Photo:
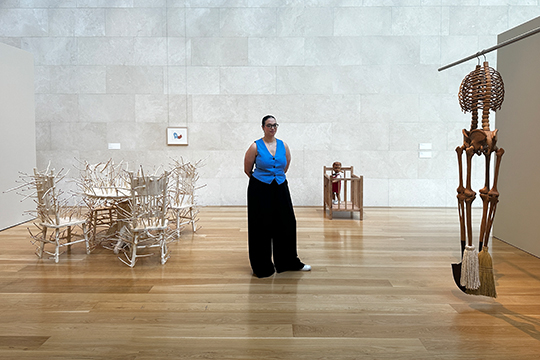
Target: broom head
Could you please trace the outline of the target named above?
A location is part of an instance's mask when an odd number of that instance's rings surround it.
[[[461,279],[460,283],[468,290],[475,290],[480,287],[478,255],[478,252],[474,245],[467,245],[464,252],[463,257],[461,271]]]
[[[473,295],[481,295],[496,298],[497,296],[494,277],[493,271],[493,267],[492,258],[488,250],[488,246],[484,246],[482,250],[478,256],[479,265],[479,269],[480,287],[475,290],[470,290],[466,292]]]

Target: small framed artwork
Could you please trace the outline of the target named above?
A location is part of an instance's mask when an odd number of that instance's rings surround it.
[[[188,136],[187,127],[171,127],[167,128],[167,145],[188,145]]]

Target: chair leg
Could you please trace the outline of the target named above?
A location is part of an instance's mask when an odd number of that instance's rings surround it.
[[[164,231],[160,231],[160,240],[161,260],[161,264],[165,264],[167,262],[168,258],[168,249],[165,237],[165,231],[163,230]]]
[[[176,210],[176,235],[177,239],[180,238],[181,234],[180,225],[180,211],[178,210]]]
[[[58,263],[59,261],[60,249],[60,230],[61,229],[57,228],[55,230],[55,250],[54,257],[55,263]]]
[[[90,223],[92,227],[92,236],[93,242],[94,244],[96,240],[97,226],[97,213],[95,210],[91,210],[90,217]]]
[[[45,226],[43,226],[41,233],[41,237],[39,246],[38,251],[36,255],[41,259],[43,256],[44,249],[47,236],[47,227]]]
[[[129,265],[130,267],[134,267],[136,260],[137,256],[137,252],[138,240],[139,234],[136,232],[134,235],[133,242],[131,250],[131,260]]]
[[[193,212],[193,208],[190,208],[190,220],[192,224],[192,228],[193,232],[196,232],[196,225]]]
[[[67,229],[67,244],[71,243],[71,239],[72,231],[71,226],[68,226]],[[68,248],[70,248],[69,245],[68,246]]]
[[[83,223],[82,226],[83,234],[85,241],[87,255],[91,253],[91,247],[89,241],[88,230],[89,230],[86,225],[86,223]]]

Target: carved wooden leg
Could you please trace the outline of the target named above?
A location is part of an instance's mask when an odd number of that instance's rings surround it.
[[[480,230],[479,239],[479,244],[478,251],[481,251],[483,245],[484,235],[486,231],[487,222],[488,216],[488,210],[490,201],[489,200],[488,194],[490,187],[490,166],[491,152],[485,152],[485,187],[479,190],[480,194],[483,204],[483,210],[482,214]]]
[[[468,247],[473,245],[472,238],[472,204],[476,197],[476,193],[472,189],[471,181],[472,171],[472,159],[474,155],[474,149],[471,147],[466,150],[467,167],[466,186],[464,192],[466,208],[466,221],[467,243]]]
[[[493,273],[493,263],[488,247],[489,238],[498,201],[499,194],[497,188],[497,183],[501,159],[504,152],[503,148],[496,151],[496,163],[494,175],[494,182],[492,187],[485,196],[488,199],[489,209],[487,213],[484,232],[480,241],[484,246],[478,256],[479,262],[479,275],[481,283],[479,288],[471,292],[471,294],[487,296],[495,298],[497,295],[494,276]]]
[[[486,224],[486,229],[485,234],[483,240],[484,244],[488,244],[489,238],[495,215],[496,207],[498,202],[499,194],[497,187],[498,178],[500,167],[501,160],[505,150],[501,148],[496,151],[496,162],[494,174],[494,180],[493,185],[488,194],[490,206],[487,223]]]
[[[466,217],[467,245],[466,245],[462,260],[461,285],[467,289],[474,290],[480,286],[478,262],[478,252],[472,242],[472,202],[475,200],[476,194],[472,189],[471,183],[472,163],[472,158],[474,155],[474,149],[472,146],[466,149],[467,161],[467,181],[466,188],[464,192],[466,208],[465,206]]]
[[[460,225],[460,230],[461,252],[462,257],[465,249],[466,242],[465,217],[465,194],[464,196],[465,188],[463,185],[463,173],[462,156],[464,149],[464,145],[455,149],[457,154],[458,162],[459,181],[459,185],[457,189],[458,210]]]

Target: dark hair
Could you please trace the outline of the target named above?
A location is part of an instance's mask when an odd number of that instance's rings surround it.
[[[265,122],[270,119],[272,119],[276,120],[274,116],[272,115],[267,115],[263,117],[262,122],[262,126],[265,126]]]

